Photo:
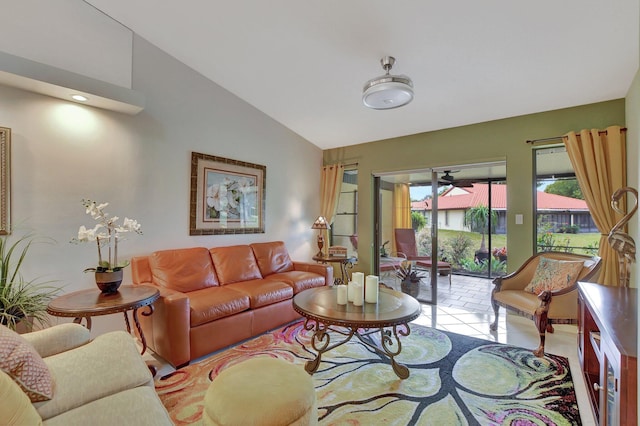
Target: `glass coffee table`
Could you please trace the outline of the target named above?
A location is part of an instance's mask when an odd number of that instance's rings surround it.
[[[402,348],[400,337],[410,335],[409,322],[417,318],[421,312],[420,303],[413,297],[390,289],[380,288],[378,304],[363,303],[363,306],[356,306],[350,302],[346,305],[337,305],[337,290],[335,286],[306,289],[293,297],[293,309],[305,318],[305,330],[315,331],[310,342],[317,355],[315,359],[306,363],[305,370],[312,375],[320,365],[322,354],[347,342],[354,336],[377,353],[389,357],[394,371],[399,378],[404,379],[409,377],[408,367],[397,363],[395,359],[400,353]],[[332,344],[329,330],[345,337],[345,339]],[[380,345],[374,344],[367,336],[380,332]]]

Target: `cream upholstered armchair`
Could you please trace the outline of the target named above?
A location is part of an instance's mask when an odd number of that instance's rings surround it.
[[[495,286],[491,295],[491,302],[496,318],[489,328],[495,331],[497,328],[500,306],[534,320],[540,335],[540,343],[538,348],[533,351],[536,356],[544,356],[545,332],[553,333],[552,323],[564,324],[576,322],[578,314],[577,297],[577,281],[589,281],[594,278],[601,265],[601,257],[561,252],[543,252],[530,257],[518,270],[505,276],[496,278],[493,282]]]
[[[169,415],[156,393],[152,376],[131,336],[123,331],[115,331],[103,334],[90,341],[89,330],[78,324],[67,323],[21,335],[0,325],[0,402],[0,424],[60,426],[65,425],[90,425],[95,426],[121,424],[152,425],[173,425]]]

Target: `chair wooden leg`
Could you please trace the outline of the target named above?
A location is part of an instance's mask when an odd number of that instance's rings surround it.
[[[541,301],[540,306],[536,310],[534,314],[536,326],[538,330],[540,338],[540,343],[537,349],[533,351],[534,355],[538,357],[543,357],[544,353],[546,333],[548,327],[552,327],[548,320],[548,315],[549,305],[551,301],[551,293],[548,291],[543,291],[538,297]]]
[[[495,301],[493,297],[491,298],[491,302],[494,312],[494,321],[490,326],[490,330],[492,331],[496,331],[498,327],[499,314],[499,310],[500,306]]]

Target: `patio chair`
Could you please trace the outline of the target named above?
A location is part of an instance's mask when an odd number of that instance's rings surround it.
[[[540,338],[539,347],[532,352],[539,357],[544,357],[545,333],[554,331],[552,323],[561,324],[575,324],[578,318],[577,295],[577,281],[589,281],[595,277],[601,265],[601,257],[561,252],[542,252],[531,257],[516,271],[508,275],[496,278],[493,282],[495,286],[491,295],[491,302],[495,315],[495,321],[489,326],[494,332],[497,328],[500,306],[533,320],[538,330]]]
[[[389,281],[390,280],[395,283],[396,277],[396,273],[402,264],[402,263],[407,261],[407,256],[403,253],[397,252],[393,252],[388,255],[384,256],[380,256],[379,262],[379,266],[380,276],[381,280]]]
[[[405,253],[407,260],[414,262],[417,267],[431,271],[432,264],[432,260],[431,256],[419,256],[415,236],[415,231],[411,228],[395,228],[395,242],[398,252]],[[450,287],[451,285],[451,264],[443,261],[437,261],[437,272],[442,275],[448,275]]]

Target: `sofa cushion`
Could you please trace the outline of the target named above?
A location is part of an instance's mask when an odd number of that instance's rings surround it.
[[[0,369],[12,378],[22,389],[32,402],[50,400],[53,396],[53,381],[49,369],[43,360],[31,344],[16,332],[0,324]]]
[[[14,425],[41,425],[42,421],[39,415],[33,406],[30,400],[25,393],[12,378],[0,369],[0,402],[0,418],[3,424]]]
[[[190,319],[191,327],[193,327],[206,323],[250,309],[250,303],[249,296],[244,293],[236,291],[225,286],[219,286],[214,288],[209,288],[195,291],[187,294],[190,302]]]
[[[292,271],[295,268],[283,241],[276,241],[275,242],[257,243],[250,244],[263,277],[276,273]]]
[[[253,309],[290,299],[294,296],[293,288],[289,285],[281,281],[262,279],[234,283],[229,285],[231,289],[244,293],[249,297],[251,309]]]
[[[218,280],[215,273],[209,252],[206,248],[202,247],[157,251],[152,254],[149,258],[149,263],[152,273],[154,283],[159,286],[182,292],[188,292],[218,285]]]
[[[45,362],[49,368],[56,384],[55,392],[52,400],[34,403],[36,409],[41,417],[45,420],[86,404],[131,388],[147,385],[153,386],[153,378],[139,351],[131,335],[123,331],[114,331],[97,336],[92,342],[73,350],[45,358]]]
[[[252,250],[249,245],[238,245],[234,246],[210,248],[211,258],[215,267],[220,284],[224,285],[237,282],[257,279],[261,279],[262,277]]]
[[[564,288],[572,286],[576,281],[584,265],[584,261],[567,261],[551,259],[541,256],[533,277],[529,284],[525,287],[525,291],[538,295],[543,291],[553,291],[560,290]]]
[[[45,426],[60,426],[79,425],[102,426],[124,425],[147,426],[174,425],[166,409],[162,404],[154,388],[147,386],[141,386],[113,394],[86,404],[46,420]]]
[[[302,271],[290,271],[288,272],[275,273],[269,276],[265,279],[282,281],[292,286],[295,294],[307,289],[316,287],[320,287],[325,284],[325,280],[324,276],[312,272]]]

